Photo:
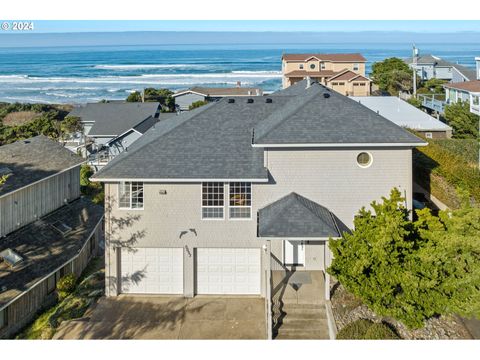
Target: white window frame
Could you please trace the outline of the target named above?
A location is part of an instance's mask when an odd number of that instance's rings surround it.
[[[144,210],[145,193],[144,192],[145,188],[144,187],[144,183],[139,181],[123,181],[119,183],[118,188],[118,208],[121,210]],[[133,185],[133,183],[137,183],[142,184],[142,190],[143,194],[142,207],[132,207],[133,193],[132,189]],[[125,184],[129,184],[129,207],[121,206],[120,203],[121,193],[121,189]]]
[[[204,221],[220,221],[225,220],[225,215],[226,209],[225,202],[226,204],[225,197],[225,184],[224,182],[212,181],[201,182],[200,196],[201,204],[200,218]],[[223,192],[223,206],[215,205],[203,205],[203,192],[204,184],[208,184],[209,183],[218,183],[222,184]],[[208,208],[218,208],[216,209],[222,208],[222,217],[204,217],[203,214],[203,209],[207,209]]]
[[[325,70],[326,69],[326,65],[325,62],[321,62],[320,65],[320,70]]]
[[[359,69],[359,63],[354,63],[353,67],[353,71],[358,71]]]
[[[304,69],[304,64],[299,64],[299,69],[302,70]]]
[[[433,136],[432,132],[426,132],[425,134],[425,138],[430,139],[434,138],[433,137]]]
[[[357,165],[358,166],[363,169],[369,168],[373,163],[373,157],[371,153],[367,151],[362,151],[356,154],[355,160]],[[360,164],[358,161],[358,156],[363,153],[364,153],[368,154],[370,158],[370,162],[368,164],[364,165]]]
[[[252,199],[253,201],[252,194],[253,194],[252,187],[252,183],[250,182],[239,182],[242,183],[249,184],[250,190],[250,205],[244,206],[240,206],[230,205],[230,192],[232,185],[233,184],[237,182],[230,182],[228,188],[228,212],[229,220],[238,221],[247,220],[252,220]],[[250,210],[250,215],[249,217],[241,218],[231,217],[230,210],[232,208],[249,208]]]

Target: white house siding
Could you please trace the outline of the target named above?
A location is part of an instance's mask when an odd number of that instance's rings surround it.
[[[407,206],[411,209],[412,187],[412,149],[368,149],[373,157],[373,163],[368,169],[360,168],[355,161],[358,153],[365,150],[338,149],[324,150],[293,149],[275,150],[271,149],[265,151],[265,161],[273,180],[268,184],[256,183],[252,185],[252,220],[228,220],[228,207],[225,208],[226,220],[201,220],[201,183],[174,183],[162,184],[144,183],[144,210],[128,211],[118,209],[117,200],[118,185],[114,184],[106,184],[106,200],[111,199],[111,211],[106,210],[107,268],[107,295],[116,295],[118,283],[116,271],[117,253],[113,248],[118,246],[145,247],[184,247],[184,296],[194,296],[194,249],[207,247],[228,248],[261,248],[268,240],[256,238],[257,225],[256,214],[259,209],[294,191],[328,208],[347,226],[352,227],[354,216],[362,206],[368,206],[372,201],[388,195],[393,187],[398,187],[407,198]],[[323,260],[324,244],[312,244],[307,245],[306,256],[310,269],[324,269]],[[278,259],[282,260],[281,240],[272,240],[272,252]],[[119,229],[117,219],[136,217],[129,226]],[[269,268],[270,260],[262,250],[262,274]],[[262,295],[264,295],[264,279],[262,275]],[[225,184],[225,194],[228,194],[228,185]],[[313,250],[316,246],[319,256]],[[167,191],[163,196],[160,190]]]
[[[193,93],[185,93],[187,94],[180,95],[175,97],[175,104],[179,106],[181,110],[188,110],[190,105],[195,102],[198,101],[204,101],[205,97],[204,96]]]
[[[6,195],[0,197],[0,236],[4,236],[17,229],[36,220],[45,215],[64,205],[65,201],[72,201],[80,196],[80,166],[74,168],[43,180],[37,183]],[[14,180],[14,175],[11,179]]]

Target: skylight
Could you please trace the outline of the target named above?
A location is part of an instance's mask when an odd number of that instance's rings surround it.
[[[1,166],[3,167],[0,167],[0,177],[3,176],[12,174],[14,172],[11,169],[5,166]]]
[[[13,267],[22,262],[23,258],[13,250],[9,248],[1,252],[0,253],[0,258],[10,266]]]
[[[54,222],[51,226],[61,233],[63,235],[65,235],[72,230],[72,228],[64,223],[60,221]]]

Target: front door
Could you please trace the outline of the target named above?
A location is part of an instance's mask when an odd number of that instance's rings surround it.
[[[296,241],[284,240],[284,264],[287,265],[303,266],[305,262],[305,247],[303,241]]]

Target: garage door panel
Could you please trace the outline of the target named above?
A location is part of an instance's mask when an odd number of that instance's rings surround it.
[[[199,248],[196,255],[197,259],[196,273],[197,283],[197,294],[203,294],[260,294],[260,271],[261,257],[260,249],[215,248]]]
[[[127,293],[171,294],[183,294],[183,248],[138,248],[133,251],[121,251],[121,258],[122,292]]]

